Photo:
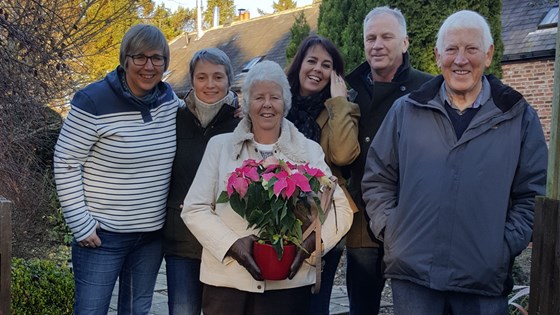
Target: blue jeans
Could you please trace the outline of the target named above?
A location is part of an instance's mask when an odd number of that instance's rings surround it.
[[[168,306],[170,315],[201,315],[202,293],[203,287],[200,281],[200,268],[201,260],[185,258],[177,256],[165,255],[166,265],[167,280],[168,292]]]
[[[98,229],[97,234],[101,240],[102,246],[95,248],[82,247],[74,240],[72,244],[72,257],[75,287],[74,314],[104,315],[108,313],[111,297],[117,278],[119,279],[118,314],[149,314],[156,280],[163,256],[161,236],[161,232],[129,233],[116,233]]]
[[[323,262],[321,277],[320,293],[311,295],[310,308],[309,314],[318,315],[329,315],[330,301],[334,279],[341,256],[344,249],[345,240],[343,239],[322,258]]]
[[[347,259],[346,283],[350,307],[349,315],[374,314],[378,314],[380,306],[381,296],[385,282],[384,276],[383,251],[383,247],[347,248],[346,247]]]
[[[486,296],[464,293],[445,291],[438,291],[407,281],[395,279],[391,279],[391,283],[394,307],[393,308],[395,315],[445,315],[449,314],[456,315],[503,315],[508,314],[507,296]]]

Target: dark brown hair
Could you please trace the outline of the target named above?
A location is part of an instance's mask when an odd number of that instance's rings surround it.
[[[328,39],[318,35],[311,35],[304,39],[300,45],[291,63],[286,72],[292,95],[299,95],[300,88],[299,73],[305,56],[308,50],[318,45],[322,46],[325,49],[332,59],[333,63],[333,71],[344,78],[344,62],[342,56],[336,46]],[[325,89],[328,89],[330,98],[330,86],[328,83]]]

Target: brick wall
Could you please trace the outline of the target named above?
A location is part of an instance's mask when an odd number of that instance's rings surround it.
[[[553,82],[554,78],[554,60],[539,60],[520,63],[502,64],[502,81],[506,84],[512,87],[524,95],[528,102],[536,109],[541,120],[547,141],[550,139],[550,127],[552,116]]]

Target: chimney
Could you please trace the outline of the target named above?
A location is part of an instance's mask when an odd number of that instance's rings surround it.
[[[247,11],[245,9],[241,8],[242,9],[238,9],[238,13],[239,21],[243,21],[245,16],[244,17],[244,13]]]
[[[203,36],[202,23],[202,0],[197,0],[197,39],[201,38]]]
[[[213,27],[216,28],[219,26],[220,10],[218,6],[216,6],[214,7],[213,16]]]

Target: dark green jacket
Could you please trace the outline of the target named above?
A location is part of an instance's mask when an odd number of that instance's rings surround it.
[[[177,149],[172,171],[170,189],[167,204],[167,211],[164,229],[164,254],[194,259],[200,259],[202,251],[201,245],[187,228],[180,216],[181,212],[181,206],[195,176],[210,138],[216,135],[231,132],[235,129],[240,119],[234,117],[234,112],[238,105],[237,96],[232,104],[224,104],[218,113],[206,128],[201,127],[198,118],[190,111],[189,96],[192,90],[186,97],[187,106],[178,110],[177,116]]]
[[[369,221],[365,212],[365,206],[362,199],[361,182],[363,176],[366,156],[372,141],[388,111],[397,99],[417,89],[424,83],[430,80],[433,76],[415,69],[410,66],[408,53],[404,53],[403,58],[403,63],[397,72],[392,82],[376,82],[372,85],[368,82],[367,77],[371,70],[367,62],[363,63],[346,76],[346,80],[352,89],[350,93],[350,101],[359,104],[361,115],[359,123],[359,133],[358,138],[360,145],[360,153],[356,160],[346,169],[346,173],[350,175],[349,192],[360,210],[355,214],[352,227],[347,236],[346,242],[348,247],[378,247],[375,239],[367,226]]]

